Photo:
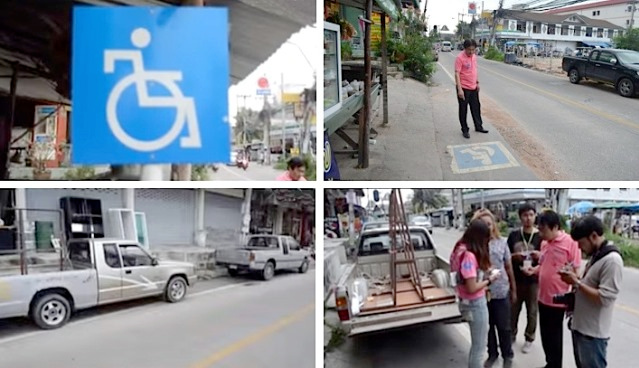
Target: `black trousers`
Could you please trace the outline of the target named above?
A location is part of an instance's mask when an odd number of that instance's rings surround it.
[[[511,333],[511,305],[509,297],[501,299],[492,299],[488,302],[489,316],[488,350],[489,358],[496,358],[499,356],[498,349],[498,344],[504,359],[511,359],[515,356],[512,350]]]
[[[457,97],[459,105],[459,119],[463,133],[467,133],[469,129],[467,122],[467,113],[468,107],[470,104],[471,115],[473,119],[474,125],[476,130],[480,130],[483,129],[483,123],[480,111],[481,107],[479,99],[479,92],[477,89],[473,90],[463,89],[465,99],[461,100],[458,95]]]
[[[563,325],[565,312],[565,308],[560,308],[549,306],[539,303],[539,323],[541,339],[546,358],[546,368],[562,368],[563,350]]]

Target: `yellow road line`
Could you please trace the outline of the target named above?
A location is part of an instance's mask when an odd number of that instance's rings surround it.
[[[485,67],[481,68],[490,73],[524,86],[543,94],[573,106],[600,117],[632,128],[639,131],[639,125],[617,116],[603,112],[597,109],[579,102],[577,102],[559,95],[534,86],[509,77],[491,70]]]
[[[191,368],[207,368],[227,357],[259,341],[285,327],[301,319],[311,312],[315,310],[315,303],[311,303],[293,314],[279,320],[272,324],[261,329],[239,341],[225,347],[221,350],[198,362],[191,366]]]
[[[639,310],[622,304],[616,303],[615,305],[620,309],[621,309],[629,313],[639,316]]]

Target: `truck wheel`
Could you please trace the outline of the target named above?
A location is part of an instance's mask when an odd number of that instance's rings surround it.
[[[267,262],[263,270],[262,271],[262,276],[263,280],[267,281],[273,278],[275,271],[275,267],[274,263],[269,261],[270,262]]]
[[[309,267],[309,262],[308,260],[304,260],[302,264],[298,269],[299,273],[303,273],[302,274],[307,272]]]
[[[166,287],[165,294],[165,300],[170,303],[175,303],[183,300],[186,295],[188,286],[186,280],[180,276],[172,277]]]
[[[617,89],[620,95],[624,97],[631,97],[633,96],[635,92],[635,88],[633,83],[630,79],[626,78],[624,78],[619,81],[617,85]]]
[[[62,295],[55,293],[51,293],[42,296],[37,300],[32,310],[31,316],[33,321],[39,328],[47,330],[56,329],[66,324],[71,316],[71,309],[69,301]]]
[[[581,78],[577,69],[571,69],[569,72],[569,78],[570,82],[574,84],[578,84],[580,82]]]
[[[238,275],[239,271],[237,269],[233,269],[229,268],[227,270],[229,275],[232,277],[234,277]]]

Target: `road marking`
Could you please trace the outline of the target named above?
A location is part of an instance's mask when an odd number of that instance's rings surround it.
[[[455,83],[455,79],[452,74],[448,72],[446,68],[439,62],[438,63],[438,64],[442,69],[449,77],[452,81],[454,83]]]
[[[225,170],[229,173],[243,180],[249,180],[247,181],[253,180],[250,178],[235,172],[224,165],[225,166],[220,165],[219,167],[220,167]]]
[[[614,304],[620,309],[621,309],[629,313],[639,316],[639,310],[619,303]]]
[[[236,342],[230,345],[197,363],[191,366],[191,368],[207,368],[229,356],[251,345],[256,342],[261,340],[283,328],[301,319],[311,312],[315,310],[315,301],[293,314],[283,318],[268,326],[261,329],[239,341]]]
[[[603,112],[597,109],[554,93],[546,91],[540,88],[503,75],[488,68],[484,67],[483,69],[490,73],[524,86],[565,103],[573,106],[600,117],[632,128],[639,131],[639,125],[614,115]]]
[[[493,170],[521,166],[501,142],[496,141],[494,142],[485,142],[462,145],[450,145],[446,147],[452,157],[451,170],[456,174],[470,173],[475,172]]]
[[[67,327],[80,325],[91,322],[94,322],[101,319],[115,317],[129,313],[132,313],[143,307],[151,306],[155,306],[159,307],[161,304],[153,304],[141,306],[137,306],[116,312],[112,312],[76,321],[70,321]],[[187,298],[195,298],[209,294],[251,284],[249,282],[244,283],[228,285],[192,294],[187,294]],[[0,339],[0,345],[2,345],[42,334],[49,332],[42,330],[36,331]]]
[[[199,292],[195,293],[189,294],[189,297],[197,297],[209,294],[218,292],[235,288],[243,286],[247,286],[251,284],[251,282],[244,282],[246,283],[232,284],[212,289]]]

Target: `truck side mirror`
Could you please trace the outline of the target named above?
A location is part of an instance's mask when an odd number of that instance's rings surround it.
[[[153,265],[151,266],[158,266],[159,264],[159,262],[157,258],[152,258],[151,264]]]
[[[609,61],[614,65],[616,65],[618,61],[616,58],[613,58]]]

